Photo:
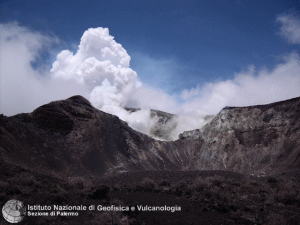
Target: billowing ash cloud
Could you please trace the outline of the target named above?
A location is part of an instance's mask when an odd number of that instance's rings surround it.
[[[185,90],[181,94],[182,104],[177,101],[176,97],[168,95],[164,90],[154,88],[146,84],[142,85],[138,78],[137,73],[130,68],[130,57],[122,46],[115,41],[107,28],[88,29],[83,35],[76,53],[66,50],[61,51],[56,57],[51,69],[40,72],[32,68],[31,64],[39,55],[39,51],[43,49],[50,49],[52,43],[58,43],[57,38],[47,36],[20,26],[16,23],[0,24],[1,31],[0,36],[1,49],[0,53],[1,85],[1,102],[0,109],[2,114],[9,115],[24,112],[29,112],[41,105],[51,101],[64,99],[77,94],[81,95],[88,99],[96,108],[115,115],[129,124],[132,128],[144,133],[149,134],[159,119],[157,116],[151,117],[150,108],[177,114],[176,118],[170,120],[166,127],[171,128],[169,139],[176,139],[182,131],[200,128],[208,121],[203,118],[207,115],[217,114],[224,106],[244,106],[269,103],[300,96],[300,59],[298,53],[293,53],[284,57],[281,63],[277,65],[271,70],[263,69],[257,71],[252,64],[247,70],[236,74],[234,79],[211,83]],[[125,110],[124,107],[130,107],[141,108],[141,110],[132,113]]]

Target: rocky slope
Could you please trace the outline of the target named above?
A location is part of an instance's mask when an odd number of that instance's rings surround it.
[[[184,132],[177,141],[158,141],[133,130],[123,121],[114,116],[95,109],[87,100],[80,96],[75,96],[66,100],[53,102],[42,106],[28,114],[20,114],[10,117],[0,115],[0,160],[29,169],[52,173],[65,176],[97,176],[116,171],[147,170],[201,170],[205,169],[224,170],[253,174],[267,174],[300,168],[300,98],[293,99],[267,105],[235,108],[231,107],[224,108],[214,119],[200,130]],[[155,130],[159,133],[159,129]]]
[[[217,169],[223,169],[252,174],[268,174],[296,168],[300,168],[300,98],[295,98],[290,100],[264,105],[245,107],[226,107],[208,124],[203,129],[201,151],[198,152],[197,159],[193,168],[198,169],[204,168]]]

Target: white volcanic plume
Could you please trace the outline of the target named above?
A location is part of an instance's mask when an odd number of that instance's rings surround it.
[[[74,80],[81,84],[86,86],[90,92],[90,100],[93,105],[98,108],[102,108],[105,105],[109,105],[122,107],[126,105],[129,99],[139,84],[136,72],[129,68],[130,57],[120,43],[119,45],[109,33],[109,29],[100,27],[95,29],[91,28],[84,32],[76,54],[74,54],[68,50],[64,50],[57,55],[57,59],[53,64],[51,71],[52,75],[56,78],[61,78],[67,80]]]

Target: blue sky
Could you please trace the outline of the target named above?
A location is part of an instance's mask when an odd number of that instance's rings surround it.
[[[204,96],[215,99],[214,93],[223,96],[218,90],[219,86],[224,86],[229,96],[222,106],[229,104],[240,105],[243,99],[231,101],[232,96],[226,88],[233,83],[240,89],[244,81],[235,78],[240,75],[252,76],[255,86],[256,79],[266,71],[271,76],[279,64],[283,62],[287,65],[292,62],[292,58],[297,61],[292,66],[298,67],[299,40],[292,41],[287,31],[282,31],[283,23],[278,20],[279,17],[289,18],[296,23],[296,36],[298,31],[300,5],[299,1],[275,0],[271,1],[257,0],[221,0],[199,1],[191,0],[179,1],[145,0],[141,1],[111,0],[107,1],[95,0],[80,1],[76,0],[27,0],[1,0],[1,24],[17,22],[17,26],[26,28],[28,32],[37,33],[58,41],[52,41],[51,47],[39,49],[35,54],[35,60],[30,60],[32,66],[50,69],[58,53],[65,49],[76,52],[82,36],[87,29],[101,27],[108,28],[115,41],[121,44],[131,58],[130,68],[136,72],[139,80],[147,87],[162,91],[178,104],[190,106],[197,103],[207,105],[205,109],[210,109],[209,103],[195,100],[195,98]],[[281,98],[257,99],[244,103],[249,104],[266,103],[288,97],[296,97],[299,93],[295,90],[290,94],[283,94]],[[196,101],[185,102],[188,98]],[[256,98],[260,94],[250,94]],[[156,108],[168,110],[163,107],[157,106]],[[294,79],[298,85],[298,76]],[[256,72],[251,71],[252,66]]]
[[[78,44],[83,33],[87,28],[107,27],[117,42],[122,44],[132,58],[131,66],[139,75],[141,79],[150,82],[149,73],[140,68],[141,60],[138,53],[143,54],[157,60],[174,60],[176,68],[169,68],[174,82],[168,92],[179,92],[183,88],[195,87],[195,83],[209,82],[218,79],[224,79],[233,78],[235,72],[239,72],[250,64],[260,67],[265,66],[271,68],[276,62],[276,56],[295,50],[299,50],[299,46],[290,45],[277,34],[279,25],[275,22],[278,14],[299,10],[300,5],[299,1],[265,1],[261,0],[245,1],[223,1],[219,0],[207,1],[126,1],[77,1],[61,0],[48,1],[42,0],[32,1],[24,1],[12,0],[1,2],[1,22],[16,21],[23,25],[35,30],[41,31],[55,35],[67,44],[73,43]],[[166,88],[162,82],[152,81],[156,85]],[[148,68],[152,71],[156,70]]]

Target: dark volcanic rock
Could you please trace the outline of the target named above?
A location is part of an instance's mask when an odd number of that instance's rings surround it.
[[[201,133],[199,129],[194,129],[196,130],[186,131],[182,132],[184,133],[179,134],[179,138],[182,139],[190,138],[196,140],[197,140],[201,137]]]
[[[4,161],[30,169],[42,171],[52,171],[58,174],[71,176],[88,174],[99,175],[117,170],[145,170],[168,169],[180,169],[183,163],[181,158],[179,163],[176,154],[183,154],[185,153],[178,153],[178,148],[173,152],[174,144],[160,142],[133,130],[117,117],[95,109],[87,100],[80,96],[75,96],[66,100],[53,102],[40,107],[28,114],[20,114],[10,117],[1,116],[0,133],[0,150],[2,158]],[[189,157],[183,157],[187,163]]]
[[[65,100],[52,102],[40,107],[28,114],[20,114],[10,117],[0,115],[0,160],[29,169],[69,176],[102,175],[106,173],[117,171],[146,170],[226,170],[253,174],[268,174],[281,172],[285,170],[300,169],[300,98],[293,99],[267,105],[244,107],[226,107],[205,126],[200,130],[184,132],[177,141],[158,141],[131,129],[125,122],[114,116],[95,109],[87,100],[80,96],[75,96]],[[167,120],[172,120],[173,115],[159,111],[151,110],[152,116],[158,118],[158,127],[152,131],[158,135],[165,135],[160,126],[164,126]]]

